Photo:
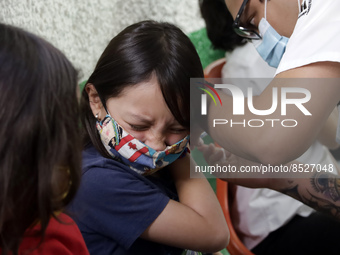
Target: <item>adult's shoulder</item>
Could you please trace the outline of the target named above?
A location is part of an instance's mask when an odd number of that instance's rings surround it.
[[[276,74],[296,68],[318,63],[321,65],[328,62],[340,62],[340,51],[339,47],[340,39],[340,35],[339,31],[340,27],[340,17],[338,14],[340,7],[340,1],[333,1],[311,0],[309,1],[305,1],[304,9],[301,11],[292,35],[290,38],[284,55],[277,70]],[[319,78],[328,78],[323,76]]]

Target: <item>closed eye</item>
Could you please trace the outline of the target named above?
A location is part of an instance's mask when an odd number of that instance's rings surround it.
[[[133,129],[135,131],[146,131],[149,127],[148,126],[138,125],[129,124],[132,130]]]
[[[187,129],[183,128],[172,128],[171,127],[170,132],[176,134],[180,134],[184,132],[187,132]]]

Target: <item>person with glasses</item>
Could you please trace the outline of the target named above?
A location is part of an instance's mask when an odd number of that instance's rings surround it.
[[[292,87],[298,87],[311,95],[304,106],[309,112],[308,116],[299,109],[295,108],[286,112],[276,111],[269,115],[270,119],[294,119],[299,124],[292,128],[288,128],[282,125],[271,126],[267,125],[260,128],[252,128],[250,133],[244,131],[250,127],[240,128],[226,128],[222,125],[213,127],[213,120],[223,112],[225,119],[233,119],[235,123],[246,119],[257,119],[263,121],[269,116],[261,116],[253,114],[246,108],[243,116],[234,115],[229,109],[233,109],[232,97],[220,94],[223,107],[213,107],[213,101],[208,106],[208,113],[206,119],[201,118],[201,127],[209,133],[211,137],[229,152],[246,159],[264,164],[278,165],[287,163],[301,155],[317,138],[328,117],[340,101],[340,49],[339,45],[340,37],[338,30],[340,26],[340,17],[337,13],[340,8],[340,1],[302,0],[226,0],[226,4],[235,21],[234,26],[235,32],[253,41],[260,55],[270,64],[277,67],[275,78],[260,95],[253,98],[253,104],[259,109],[267,109],[271,104],[275,87],[280,92],[284,88],[292,91]],[[292,178],[262,179],[262,184],[243,182],[243,185],[272,188],[294,197],[318,210],[340,218],[340,180],[339,176],[327,173],[321,175],[311,171],[302,178]],[[200,130],[192,132],[192,144],[197,143]],[[239,184],[246,179],[236,179]]]
[[[337,234],[340,228],[340,224],[322,214],[316,212],[308,206],[290,197],[276,191],[268,189],[252,189],[240,186],[231,185],[232,195],[230,211],[233,225],[238,235],[247,248],[256,254],[307,254],[320,253],[331,254],[336,252],[338,244]],[[222,69],[221,74],[224,79],[235,83],[240,78],[248,78],[252,81],[251,86],[255,94],[261,94],[268,83],[264,83],[262,78],[273,78],[276,70],[268,65],[256,51],[254,45],[235,33],[234,21],[223,0],[202,0],[200,4],[201,12],[206,24],[207,34],[214,47],[226,51],[226,63]],[[312,163],[327,164],[332,163],[336,166],[334,159],[327,148],[320,142],[328,141],[319,137],[297,161],[307,164]],[[337,122],[337,114],[328,119],[328,125],[323,132],[328,136],[332,137],[331,133],[333,129],[333,141],[325,144],[331,148],[339,147],[334,138]],[[207,146],[200,147],[209,161],[214,151]],[[238,86],[244,91],[248,90],[245,83]],[[320,237],[320,232],[328,232],[327,236]],[[313,225],[314,231],[306,231]],[[327,241],[327,250],[323,244]],[[310,242],[319,238],[318,242]],[[298,248],[295,243],[299,243]]]
[[[331,28],[336,26],[340,19],[335,15],[327,15],[330,11],[336,9],[338,3],[333,1],[325,3],[316,0],[310,1],[303,1],[302,5],[309,3],[307,7],[299,7],[298,0],[273,0],[269,1],[245,0],[227,0],[226,4],[235,20],[233,25],[234,31],[257,44],[261,45],[265,43],[263,36],[257,27],[259,23],[267,25],[268,21],[281,37],[290,37],[282,59],[276,73],[276,78],[338,78],[340,74],[340,51],[337,43],[340,39],[339,33],[333,33]],[[256,146],[256,151],[253,147],[244,148],[243,156],[265,162],[279,163],[287,162],[302,153],[318,134],[320,128],[315,128],[306,130],[306,126],[311,127],[320,127],[337,104],[340,98],[339,86],[323,86],[320,94],[320,86],[306,86],[312,94],[318,94],[318,98],[311,98],[310,103],[319,102],[315,116],[293,129],[259,129],[250,137]],[[266,133],[265,137],[272,137],[271,132],[281,133],[276,139],[281,139],[276,149],[257,155],[258,145],[254,140],[259,134]],[[236,145],[242,133],[242,129],[235,133],[233,129],[233,136],[228,136],[228,130],[224,130],[223,135],[219,139],[224,147],[234,151],[232,143]],[[279,82],[275,78],[262,95],[253,100],[266,102],[271,100],[271,96],[265,98],[266,94],[271,93],[273,87],[279,87],[290,86]],[[286,144],[286,137],[292,137],[298,133],[302,134],[299,139],[292,139],[292,143]],[[312,29],[313,25],[317,22],[322,22],[321,15],[329,17],[326,21]],[[289,154],[276,153],[282,150],[282,146],[289,146]],[[274,48],[271,55],[274,55],[276,48]],[[225,98],[227,103],[232,98]],[[329,41],[323,38],[329,36]],[[225,107],[231,107],[225,102]],[[325,47],[317,46],[322,43]],[[312,23],[308,27],[308,20]],[[323,118],[317,118],[320,114]],[[212,114],[215,109],[211,108]],[[318,37],[317,33],[323,35]],[[263,147],[267,145],[262,142]],[[309,132],[300,132],[305,130]]]

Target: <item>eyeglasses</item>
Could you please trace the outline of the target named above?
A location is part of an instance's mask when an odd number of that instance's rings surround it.
[[[259,35],[259,34],[255,29],[247,28],[246,28],[241,25],[240,24],[240,19],[249,0],[244,0],[234,21],[233,26],[232,26],[236,34],[237,34],[242,37],[254,40],[258,40],[263,38]]]

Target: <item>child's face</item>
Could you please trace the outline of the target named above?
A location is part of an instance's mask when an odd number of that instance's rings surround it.
[[[170,111],[166,104],[159,86],[156,76],[152,76],[150,80],[125,88],[122,92],[119,97],[112,98],[108,99],[106,105],[111,116],[129,133],[147,145],[156,150],[164,150],[166,146],[171,145],[179,141],[189,134],[189,131],[179,124]]]

